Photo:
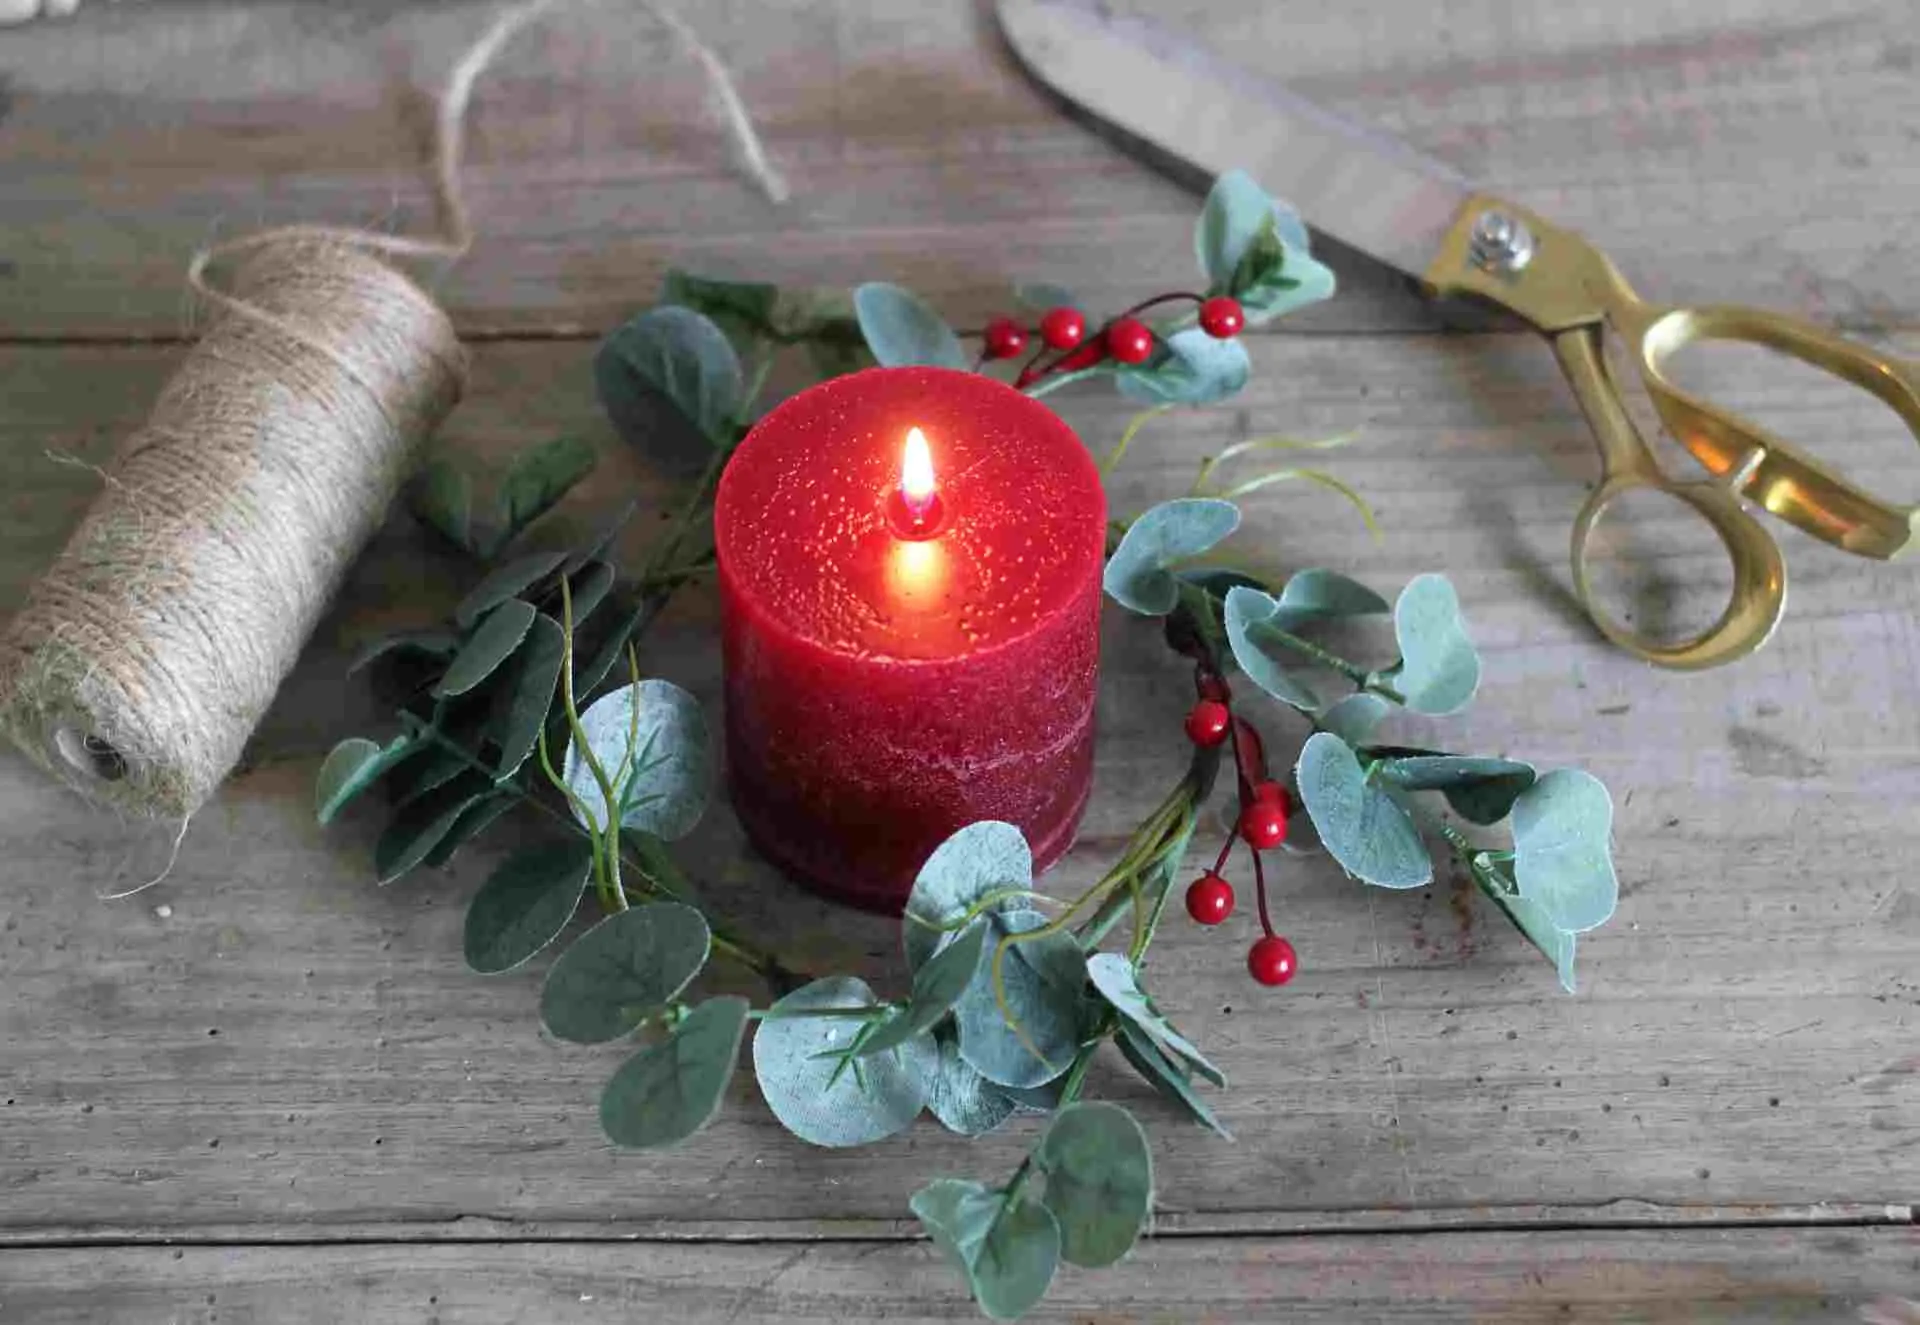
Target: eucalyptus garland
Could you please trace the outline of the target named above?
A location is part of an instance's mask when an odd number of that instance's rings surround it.
[[[612,333],[595,357],[597,393],[620,433],[644,445],[664,426],[694,430],[711,447],[706,469],[641,568],[623,574],[611,550],[631,506],[579,548],[517,552],[524,531],[591,469],[592,449],[567,440],[527,450],[489,485],[448,461],[428,467],[409,490],[415,515],[490,567],[441,628],[386,637],[360,656],[397,700],[397,731],[386,740],[343,740],[320,769],[316,804],[323,823],[377,785],[390,807],[373,855],[381,884],[439,865],[512,810],[526,839],[482,881],[466,912],[465,960],[483,975],[514,970],[562,940],[589,893],[599,919],[570,940],[547,970],[539,1016],[551,1035],[573,1043],[639,1040],[600,1096],[601,1126],[622,1147],[665,1147],[696,1133],[720,1108],[752,1025],[751,1067],[769,1109],[793,1134],[822,1147],[865,1145],[902,1132],[924,1112],[969,1137],[1031,1112],[1047,1119],[1025,1161],[996,1182],[941,1176],[914,1193],[909,1206],[990,1317],[1015,1318],[1041,1299],[1059,1263],[1102,1267],[1124,1256],[1149,1222],[1154,1194],[1151,1147],[1128,1109],[1086,1098],[1104,1043],[1191,1122],[1227,1136],[1206,1097],[1227,1079],[1155,1003],[1144,970],[1204,808],[1222,781],[1236,798],[1225,845],[1183,895],[1193,921],[1218,925],[1236,907],[1226,865],[1238,846],[1250,857],[1261,933],[1246,958],[1253,978],[1272,986],[1291,980],[1300,957],[1273,925],[1267,874],[1271,852],[1325,850],[1352,878],[1400,890],[1431,882],[1435,842],[1548,958],[1571,991],[1576,935],[1604,923],[1615,905],[1608,792],[1586,773],[1394,743],[1378,734],[1394,710],[1451,715],[1476,695],[1482,671],[1448,580],[1423,574],[1389,600],[1338,572],[1310,568],[1274,584],[1213,559],[1240,521],[1234,498],[1281,479],[1313,479],[1365,504],[1328,474],[1290,468],[1223,485],[1224,465],[1295,444],[1276,438],[1244,442],[1203,464],[1191,492],[1115,525],[1103,587],[1127,611],[1161,619],[1169,646],[1193,668],[1188,765],[1100,878],[1078,898],[1052,898],[1036,884],[1027,842],[1012,824],[979,822],[954,834],[924,862],[902,917],[903,993],[886,997],[856,976],[799,972],[747,941],[701,904],[673,849],[708,809],[715,773],[708,723],[691,694],[641,673],[643,635],[671,593],[711,572],[710,501],[721,467],[750,424],[773,355],[804,350],[824,375],[879,364],[1013,365],[1014,384],[1035,395],[1103,375],[1149,406],[1105,456],[1110,470],[1158,408],[1229,398],[1251,373],[1238,333],[1333,292],[1297,218],[1238,172],[1216,181],[1196,228],[1203,290],[1158,296],[1093,327],[1068,294],[1040,287],[1017,292],[1041,317],[995,319],[975,353],[915,295],[873,283],[840,300],[672,273],[662,302]],[[1373,615],[1391,618],[1395,655],[1376,666],[1332,651],[1323,627]],[[1238,687],[1270,696],[1305,736],[1278,778]],[[691,992],[716,956],[759,975],[769,1001]]]

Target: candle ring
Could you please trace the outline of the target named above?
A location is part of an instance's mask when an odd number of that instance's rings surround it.
[[[920,541],[934,538],[940,533],[944,515],[942,502],[937,492],[929,492],[918,498],[911,496],[903,489],[895,488],[888,499],[888,518],[894,532],[898,537],[911,541]]]

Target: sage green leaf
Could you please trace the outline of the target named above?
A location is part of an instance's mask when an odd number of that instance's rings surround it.
[[[1514,872],[1521,897],[1539,906],[1554,928],[1575,933],[1596,928],[1612,916],[1618,898],[1618,883],[1611,857],[1612,802],[1605,785],[1580,769],[1560,769],[1544,775],[1513,804]]]
[[[614,567],[604,562],[594,561],[569,576],[569,599],[573,626],[577,630],[584,621],[588,619],[607,597],[615,582],[616,572]]]
[[[316,779],[315,801],[318,823],[327,824],[349,803],[416,750],[412,735],[401,735],[384,746],[363,738],[349,738],[337,744],[323,762]]]
[[[972,1137],[992,1132],[1019,1111],[1020,1105],[1011,1095],[989,1082],[961,1058],[956,1037],[936,1035],[939,1056],[938,1063],[928,1082],[927,1107],[944,1127],[957,1134]]]
[[[1251,374],[1250,358],[1239,338],[1219,339],[1195,326],[1165,336],[1166,357],[1138,366],[1120,365],[1115,380],[1123,397],[1147,403],[1208,404],[1229,398],[1245,388]]]
[[[701,912],[678,903],[660,902],[619,911],[594,925],[560,955],[548,972],[541,994],[541,1017],[548,1030],[558,1038],[577,1043],[600,1043],[627,1034],[643,1021],[664,1009],[706,965],[712,936]]]
[[[1451,807],[1472,823],[1487,825],[1499,822],[1512,811],[1516,799],[1536,783],[1536,772],[1530,764],[1498,758],[1443,755],[1391,758],[1381,765],[1380,774],[1406,791],[1438,790],[1444,793]]]
[[[643,447],[654,429],[656,403],[667,402],[716,447],[731,445],[745,387],[739,359],[726,336],[710,319],[688,308],[666,305],[643,312],[609,335],[596,352],[594,364],[595,383],[602,405],[626,441]]]
[[[908,1003],[866,1040],[859,1053],[862,1057],[885,1051],[929,1030],[947,1016],[979,972],[992,926],[987,919],[976,920],[916,971]]]
[[[881,366],[929,365],[964,370],[970,366],[959,339],[934,310],[912,292],[885,282],[870,282],[857,287],[853,294],[854,311],[868,348]]]
[[[1061,1232],[1052,1214],[1043,1203],[1025,1195],[1008,1202],[1005,1194],[975,1182],[953,1179],[937,1179],[914,1194],[909,1205],[932,1240],[958,1268],[983,1313],[992,1319],[1011,1320],[1024,1315],[1044,1297],[1060,1259]]]
[[[1132,523],[1107,563],[1103,578],[1104,590],[1125,608],[1143,615],[1161,616],[1173,611],[1179,600],[1179,584],[1169,567],[1208,551],[1233,533],[1240,521],[1239,511],[1231,502],[1206,498],[1180,498],[1151,507]]]
[[[735,1068],[751,1005],[740,996],[721,996],[703,1002],[689,1011],[664,1041],[642,1049],[618,1069],[603,1092],[599,1111],[604,1132],[617,1145],[633,1148],[655,1148],[678,1144],[705,1126],[719,1110]]]
[[[695,697],[671,682],[651,679],[612,692],[591,704],[580,720],[590,748],[607,776],[613,779],[624,762],[630,767],[626,778],[614,788],[620,799],[619,824],[673,842],[695,828],[708,804],[714,772],[707,723]],[[576,742],[569,743],[563,777],[575,799],[575,816],[598,831],[604,831],[608,810],[599,784]]]
[[[597,455],[592,444],[578,438],[563,437],[523,449],[514,458],[502,478],[498,494],[499,543],[504,545],[558,502],[596,467]]]
[[[609,552],[637,510],[638,500],[630,498],[599,526],[594,533],[567,556],[560,569],[561,574],[572,576],[592,561],[618,559],[609,557]]]
[[[466,772],[402,806],[375,844],[374,863],[379,884],[391,883],[424,862],[469,807],[494,791],[490,780]]]
[[[1183,1109],[1191,1119],[1229,1141],[1233,1136],[1193,1088],[1189,1069],[1165,1055],[1133,1022],[1123,1022],[1116,1032],[1115,1041],[1127,1062],[1163,1096]]]
[[[486,614],[538,584],[556,571],[567,557],[563,551],[539,551],[519,557],[500,566],[483,578],[455,608],[454,619],[462,630],[469,629]]]
[[[501,794],[479,799],[463,810],[440,840],[421,862],[430,869],[446,866],[461,848],[478,836],[519,802],[518,794]]]
[[[1228,591],[1225,604],[1225,627],[1233,658],[1254,684],[1277,700],[1309,713],[1320,708],[1321,701],[1311,687],[1290,672],[1274,655],[1274,650],[1291,647],[1275,635],[1279,603],[1270,595],[1238,585]]]
[[[405,486],[405,505],[415,518],[461,550],[471,553],[475,551],[472,526],[472,486],[470,477],[446,458],[440,458],[427,463]]]
[[[684,307],[704,315],[723,331],[734,344],[744,346],[771,333],[780,291],[778,286],[770,283],[730,281],[707,277],[676,269],[666,272],[660,303]]]
[[[1015,302],[1024,308],[1044,313],[1058,307],[1080,307],[1079,302],[1072,291],[1061,285],[1045,282],[1022,282],[1014,285],[1012,292]]]
[[[1432,859],[1411,817],[1384,788],[1368,778],[1353,750],[1331,732],[1316,732],[1304,744],[1295,773],[1300,796],[1327,850],[1348,873],[1376,886],[1400,889],[1419,887],[1432,881]]]
[[[1279,598],[1273,624],[1289,632],[1309,622],[1385,613],[1391,609],[1385,599],[1355,580],[1331,570],[1314,568],[1300,571],[1288,579]]]
[[[933,851],[919,871],[902,919],[903,948],[909,967],[916,971],[932,957],[949,933],[957,932],[964,918],[987,896],[1004,891],[1030,889],[1032,882],[1032,855],[1022,833],[1015,825],[997,821],[980,821],[960,829]],[[1017,902],[1002,901],[988,909],[996,913],[1015,909]]]
[[[928,1084],[937,1070],[938,1052],[931,1035],[923,1034],[907,1040],[887,1054],[851,1062],[844,1058],[867,1023],[852,1016],[805,1016],[810,1011],[863,1008],[876,1002],[871,988],[858,978],[842,976],[818,980],[789,994],[772,1006],[753,1038],[753,1063],[763,1096],[779,1121],[803,1141],[826,1147],[847,1147],[875,1142],[909,1127],[926,1103]]]
[[[449,659],[458,651],[459,638],[452,632],[440,628],[392,633],[372,640],[361,646],[352,657],[347,668],[348,675],[358,672],[379,659],[393,653],[412,653],[432,658]]]
[[[1047,1177],[1042,1199],[1060,1227],[1060,1256],[1069,1263],[1096,1269],[1116,1263],[1134,1246],[1150,1215],[1153,1187],[1152,1161],[1145,1134],[1136,1120],[1121,1106],[1104,1102],[1076,1102],[1059,1111],[1033,1153],[1036,1165]]]
[[[545,614],[538,614],[530,625],[526,641],[514,655],[505,684],[492,693],[487,735],[500,749],[495,775],[502,780],[512,777],[532,754],[551,708],[565,656],[566,635],[559,623]]]
[[[592,846],[585,838],[573,838],[561,843],[544,842],[518,850],[500,863],[473,897],[465,917],[464,951],[467,964],[478,973],[491,974],[512,970],[529,960],[559,936],[574,913],[592,871]]]
[[[406,760],[392,780],[391,788],[396,806],[406,806],[472,769],[466,754],[461,749],[424,738],[415,753]]]
[[[1330,705],[1315,717],[1318,727],[1339,737],[1350,746],[1365,744],[1392,707],[1389,702],[1374,694],[1363,691],[1348,695]]]
[[[1196,225],[1195,238],[1196,259],[1209,284],[1209,294],[1231,293],[1231,282],[1246,253],[1264,227],[1273,220],[1274,201],[1252,177],[1242,170],[1230,170],[1219,175],[1211,186]]]
[[[1139,982],[1138,972],[1126,958],[1118,953],[1102,952],[1087,958],[1088,977],[1107,1003],[1167,1052],[1184,1060],[1217,1086],[1227,1085],[1225,1076],[1205,1058],[1204,1054],[1163,1015]]]
[[[1455,589],[1443,575],[1429,573],[1417,577],[1405,587],[1394,608],[1395,630],[1404,663],[1394,683],[1410,709],[1439,717],[1460,711],[1472,700],[1480,679],[1480,660],[1466,633]]]
[[[1578,936],[1555,926],[1540,905],[1522,896],[1500,891],[1477,869],[1473,875],[1482,890],[1529,942],[1553,963],[1562,987],[1570,994],[1576,992],[1575,963]],[[1505,866],[1489,863],[1483,853],[1477,864],[1492,874],[1511,883],[1511,873]]]
[[[1085,1027],[1087,1008],[1083,992],[1087,978],[1086,959],[1070,934],[1061,932],[1011,945],[1001,963],[1002,984],[1011,1023],[996,997],[988,959],[954,1008],[962,1057],[988,1080],[1007,1087],[1033,1088],[1060,1076],[1069,1067]],[[996,946],[1006,936],[1035,930],[1049,922],[1038,911],[1018,910],[991,915]]]
[[[432,691],[434,697],[443,698],[464,694],[481,684],[512,655],[526,637],[538,613],[532,604],[518,599],[511,599],[496,607],[481,620]]]

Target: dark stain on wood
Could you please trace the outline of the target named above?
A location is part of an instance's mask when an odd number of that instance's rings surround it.
[[[1801,780],[1823,777],[1827,771],[1827,761],[1811,755],[1790,741],[1755,728],[1736,725],[1728,731],[1727,739],[1737,766],[1747,776],[1757,778],[1783,778]]]

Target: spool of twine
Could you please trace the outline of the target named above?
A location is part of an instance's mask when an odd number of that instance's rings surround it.
[[[465,356],[449,319],[411,279],[355,244],[293,232],[255,248],[215,303],[214,321],[163,390],[146,424],[124,442],[105,473],[105,488],[0,642],[0,725],[35,761],[84,794],[138,815],[190,817],[231,769],[349,566],[382,521],[420,443],[452,408],[464,384]]]

